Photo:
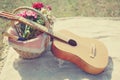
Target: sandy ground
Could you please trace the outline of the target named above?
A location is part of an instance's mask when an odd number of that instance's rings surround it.
[[[2,69],[4,65],[4,62],[6,61],[2,60],[0,62],[0,74]]]
[[[120,64],[120,55],[119,51],[120,45],[120,26],[119,28],[120,23],[119,18],[103,18],[85,17],[77,17],[73,18],[65,18],[57,19],[55,23],[54,29],[55,31],[59,30],[64,29],[68,30],[82,37],[87,37],[97,39],[104,43],[106,46],[108,50],[109,56],[109,62],[103,73],[102,73],[98,75],[93,75],[86,73],[80,69],[75,65],[65,60],[61,67],[59,67],[58,60],[52,53],[50,50],[51,45],[46,50],[41,56],[41,57],[36,59],[30,60],[26,60],[19,58],[19,55],[10,47],[8,51],[8,55],[6,63],[2,70],[2,72],[0,76],[0,80],[119,80],[120,72],[120,68],[119,70]]]
[[[0,74],[1,72],[3,67],[6,61],[7,56],[8,46],[4,47],[6,48],[0,50],[1,51],[0,60]]]

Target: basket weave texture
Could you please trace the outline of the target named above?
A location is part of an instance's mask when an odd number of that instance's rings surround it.
[[[48,34],[42,33],[41,34],[34,38],[29,40],[23,41],[16,41],[10,38],[8,38],[9,43],[13,48],[20,56],[21,57],[25,59],[31,59],[39,57],[45,50],[49,44],[50,40],[50,36],[46,35]],[[16,14],[23,10],[31,10],[37,13],[41,16],[42,16],[42,17],[45,22],[45,27],[49,28],[47,29],[51,31],[52,28],[51,28],[49,23],[41,13],[38,13],[40,12],[32,8],[28,7],[20,7],[16,9],[12,12],[15,14]],[[8,33],[15,35],[17,35],[17,33],[16,33],[14,28],[15,22],[16,21],[11,21],[11,26],[12,26],[8,31]]]

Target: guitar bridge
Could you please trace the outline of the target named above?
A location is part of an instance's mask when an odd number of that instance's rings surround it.
[[[96,54],[96,46],[93,44],[92,44],[90,56],[91,58],[95,58]]]

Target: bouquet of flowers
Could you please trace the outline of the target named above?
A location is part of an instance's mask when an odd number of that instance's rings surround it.
[[[18,35],[21,39],[28,40],[34,38],[38,35],[42,33],[36,29],[34,29],[31,27],[23,23],[17,23],[15,26],[16,31]],[[53,23],[53,16],[51,14],[51,10],[52,10],[51,6],[47,6],[45,5],[41,2],[36,2],[32,4],[32,7],[37,10],[41,12],[43,16],[47,19],[50,25],[53,25],[54,21]],[[25,10],[21,12],[17,14],[17,15],[25,18],[33,21],[41,25],[45,26],[45,22],[40,15],[39,16],[36,12],[29,10]]]
[[[18,54],[23,58],[28,59],[32,59],[40,56],[49,44],[50,40],[50,36],[45,34],[46,33],[40,32],[40,31],[36,29],[31,27],[31,26],[21,22],[17,21],[14,21],[13,19],[11,26],[13,26],[9,28],[8,33],[13,35],[16,36],[17,36],[17,41],[15,38],[15,40],[11,38],[8,38],[9,43]],[[28,19],[29,22],[32,21],[41,25],[47,28],[49,29],[47,30],[53,31],[51,30],[52,28],[53,23],[54,25],[53,19],[54,21],[54,17],[51,14],[51,10],[52,10],[51,6],[47,6],[45,5],[41,2],[36,2],[32,4],[32,7],[22,6],[13,10],[13,14],[17,14],[15,15]]]

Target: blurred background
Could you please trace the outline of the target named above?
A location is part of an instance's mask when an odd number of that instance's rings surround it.
[[[19,7],[20,6],[32,6],[30,5],[34,2],[38,2],[39,1],[45,3],[47,5],[51,5],[53,10],[52,11],[54,15],[54,16],[58,17],[62,17],[77,16],[85,16],[89,17],[87,16],[102,17],[119,17],[120,15],[120,0],[15,0],[17,1],[13,0],[0,0],[0,10],[11,11],[15,8]]]
[[[52,14],[56,17],[58,18],[63,17],[72,17],[76,16],[89,17],[120,17],[120,0],[0,0],[0,10],[5,11],[12,12],[12,10],[20,6],[31,6],[33,2],[43,2],[44,4],[52,6]],[[5,30],[7,28],[5,27],[10,27],[8,26],[6,26],[6,21],[5,21],[0,18],[0,60],[2,60],[2,58],[1,57],[5,47],[6,47],[2,40],[3,40],[3,36],[1,35],[1,31]]]

